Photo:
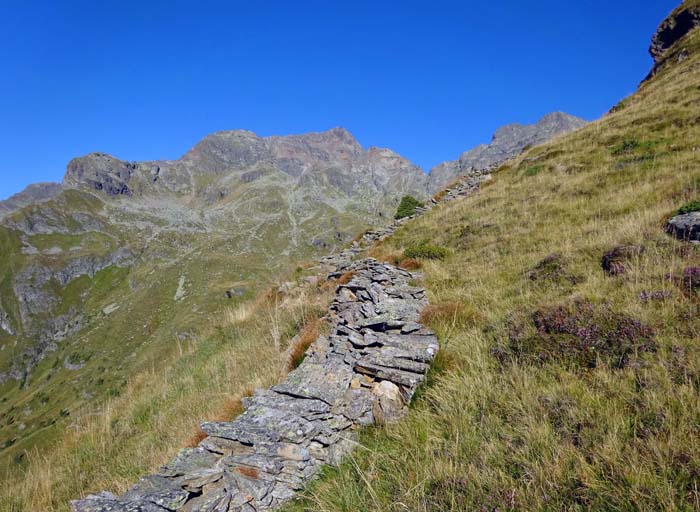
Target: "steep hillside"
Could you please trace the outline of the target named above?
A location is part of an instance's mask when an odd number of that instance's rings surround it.
[[[42,202],[54,198],[61,190],[61,186],[57,183],[39,183],[30,185],[20,192],[5,200],[0,201],[0,218],[18,210],[31,204]]]
[[[666,62],[611,114],[572,134],[526,152],[496,172],[493,181],[477,195],[436,208],[421,219],[406,224],[374,254],[396,261],[407,251],[443,259],[421,259],[432,306],[422,317],[438,332],[442,348],[440,366],[406,421],[388,428],[366,431],[356,457],[318,482],[293,510],[393,511],[472,510],[696,510],[700,508],[700,394],[700,248],[666,234],[664,225],[682,206],[700,198],[700,31],[694,30],[670,44],[658,58]],[[671,58],[681,49],[687,50],[684,59]]]
[[[580,128],[586,124],[585,120],[560,112],[555,112],[545,116],[536,123],[531,125],[511,124],[498,129],[489,144],[483,144],[463,153],[457,160],[445,162],[431,169],[429,173],[431,191],[438,191],[454,180],[458,176],[466,173],[473,169],[483,170],[502,163],[516,156],[524,149],[541,144],[557,136],[568,133]]]

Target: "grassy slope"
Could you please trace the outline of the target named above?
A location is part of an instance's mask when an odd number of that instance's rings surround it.
[[[306,286],[297,288],[289,295],[265,294],[232,308],[217,318],[209,317],[209,327],[188,339],[172,341],[174,351],[159,351],[160,361],[150,360],[153,368],[134,372],[119,396],[108,400],[102,406],[73,412],[68,431],[56,436],[50,449],[37,448],[29,452],[22,471],[17,470],[0,482],[0,511],[67,511],[69,499],[102,489],[122,492],[142,475],[155,470],[184,446],[197,440],[199,422],[205,419],[226,420],[240,412],[238,399],[258,387],[266,387],[279,380],[286,363],[285,353],[290,339],[303,325],[316,320],[325,310],[330,299],[330,289]]]
[[[575,133],[529,151],[495,175],[495,180],[477,196],[443,206],[404,227],[377,252],[387,258],[399,256],[404,248],[425,242],[450,248],[446,260],[425,262],[425,281],[434,307],[425,316],[439,334],[443,346],[439,368],[403,423],[366,432],[354,458],[320,480],[292,510],[326,511],[531,510],[687,510],[700,508],[700,297],[686,294],[666,276],[700,264],[700,250],[673,240],[662,232],[664,220],[688,200],[700,197],[700,60],[697,36],[693,36],[694,55],[680,65],[669,67],[625,102],[625,108]],[[640,354],[624,369],[615,369],[600,360],[596,368],[585,368],[565,356],[537,364],[537,353],[525,358],[510,343],[510,327],[517,318],[526,323],[537,308],[569,303],[578,298],[635,318],[654,329],[657,352]],[[601,256],[613,246],[632,243],[645,246],[644,255],[631,260],[626,274],[610,278],[601,271]],[[555,251],[562,255],[575,284],[566,279],[531,281],[526,273]],[[671,295],[667,300],[644,302],[638,296],[644,291],[664,291]]]

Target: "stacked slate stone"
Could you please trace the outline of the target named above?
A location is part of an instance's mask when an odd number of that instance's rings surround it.
[[[364,234],[362,238],[363,243],[370,244],[383,241],[393,235],[398,227],[425,214],[438,204],[451,201],[468,196],[478,191],[482,183],[492,179],[491,174],[497,166],[493,166],[482,170],[472,169],[468,174],[464,176],[454,185],[446,190],[440,195],[439,199],[432,198],[426,205],[422,206],[416,207],[413,215],[396,220],[389,226],[370,231]]]
[[[448,202],[470,195],[478,190],[483,182],[488,181],[492,178],[491,174],[495,168],[491,166],[491,168],[480,170],[473,169],[469,174],[465,176],[456,184],[447,190],[440,200],[440,202]]]
[[[330,309],[331,330],[329,337],[321,336],[313,343],[301,365],[289,374],[284,382],[267,390],[259,390],[244,402],[245,412],[232,422],[206,422],[201,427],[208,436],[198,447],[184,450],[156,474],[146,477],[120,497],[104,492],[72,503],[73,512],[160,512],[165,511],[200,512],[255,511],[272,510],[289,500],[326,464],[335,464],[355,446],[358,428],[374,423],[399,420],[424,377],[438,349],[437,336],[419,323],[420,310],[427,304],[424,290],[410,285],[412,273],[369,259],[353,262],[351,251],[336,261],[340,264],[333,273],[353,272],[353,279],[337,288],[336,297]]]
[[[321,264],[333,267],[337,267],[345,264],[355,258],[362,250],[357,242],[353,242],[352,246],[349,248],[344,250],[337,254],[333,254],[325,257],[320,260]]]

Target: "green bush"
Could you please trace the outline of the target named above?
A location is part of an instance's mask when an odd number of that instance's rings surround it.
[[[396,220],[403,218],[408,217],[414,214],[417,207],[423,206],[423,204],[415,198],[409,195],[405,195],[402,199],[398,207],[395,217]]]
[[[544,170],[544,166],[542,165],[536,165],[528,168],[524,173],[525,176],[534,176],[538,174],[543,170]]]
[[[678,210],[678,214],[681,215],[693,212],[697,212],[700,211],[700,200],[694,200],[689,202],[683,206]]]
[[[420,244],[420,245],[409,247],[404,252],[404,257],[410,259],[432,259],[443,260],[449,253],[446,248],[427,244]]]
[[[614,156],[618,156],[640,151],[649,154],[653,154],[654,149],[658,146],[660,142],[652,140],[648,141],[641,141],[635,138],[630,138],[622,141],[611,148],[611,154]]]

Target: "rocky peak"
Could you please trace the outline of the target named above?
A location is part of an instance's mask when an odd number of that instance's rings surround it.
[[[223,173],[233,167],[245,167],[262,160],[269,159],[270,155],[269,149],[265,141],[252,132],[244,130],[233,130],[229,131],[221,131],[207,136],[195,145],[188,153],[183,156],[182,160],[190,163],[202,170],[215,173]]]
[[[487,145],[482,144],[462,154],[457,160],[443,163],[430,170],[430,188],[434,191],[439,190],[459,176],[473,170],[484,170],[501,163],[517,155],[526,147],[541,144],[558,135],[570,132],[585,125],[587,121],[562,112],[554,112],[544,116],[536,124],[524,125],[515,123],[504,126],[495,131],[491,142]]]
[[[677,52],[671,51],[676,45],[693,31],[700,28],[700,2],[697,0],[686,0],[683,4],[676,8],[660,25],[652,39],[651,45],[649,49],[650,54],[654,60],[654,66],[647,79],[655,75],[666,61],[674,57],[679,61],[684,60],[688,55],[688,50],[684,48],[679,48]]]
[[[50,200],[60,193],[62,188],[60,184],[56,183],[38,183],[30,185],[20,192],[3,201],[0,201],[0,218],[29,205]]]
[[[68,165],[62,184],[66,188],[83,188],[103,192],[110,196],[131,195],[132,191],[129,184],[136,166],[131,163],[122,161],[104,153],[91,153],[91,154],[71,160]]]

